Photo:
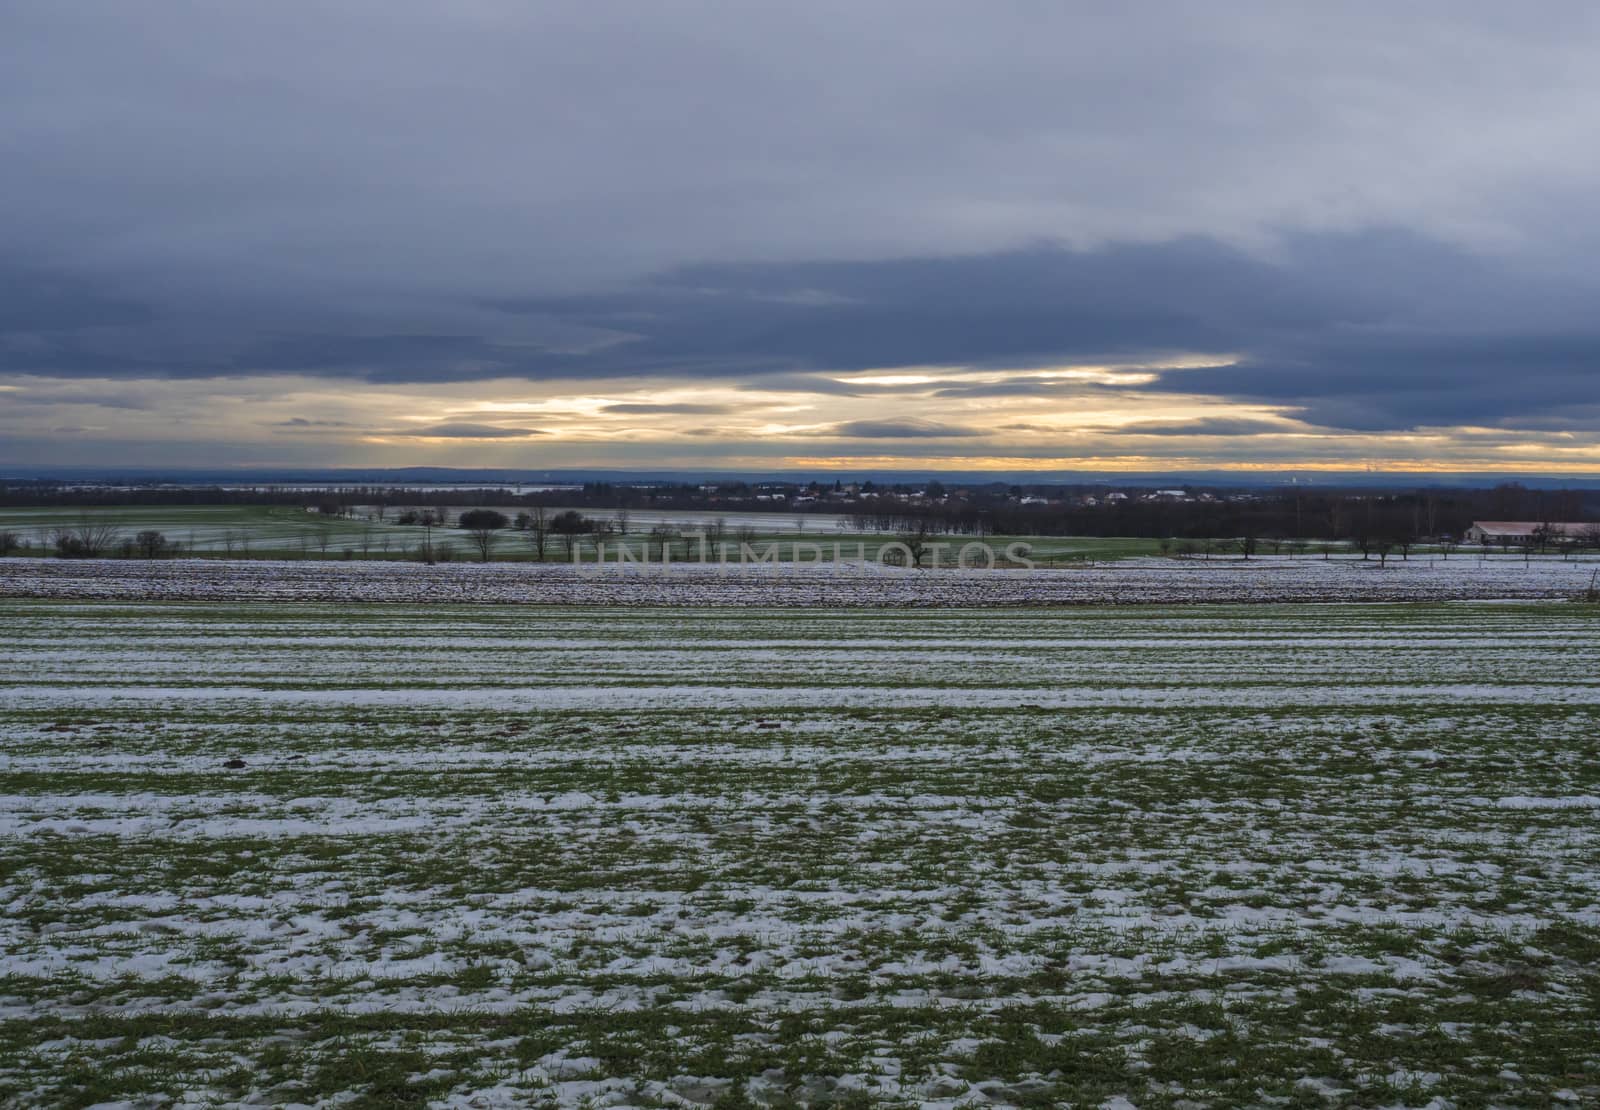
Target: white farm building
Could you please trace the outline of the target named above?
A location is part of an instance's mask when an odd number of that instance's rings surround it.
[[[1468,543],[1520,543],[1535,538],[1536,533],[1553,540],[1571,538],[1600,539],[1600,523],[1520,521],[1475,521],[1464,534]]]

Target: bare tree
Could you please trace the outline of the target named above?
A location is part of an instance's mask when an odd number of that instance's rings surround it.
[[[21,538],[16,532],[8,530],[0,530],[0,557],[8,556],[19,550],[22,546]]]
[[[545,560],[550,530],[550,514],[545,506],[537,505],[521,516],[525,519],[524,526],[528,540],[540,562]]]
[[[499,537],[497,529],[492,526],[483,526],[466,529],[468,538],[473,547],[477,550],[481,563],[490,561],[492,550]]]
[[[650,550],[650,546],[654,543],[660,554],[660,560],[665,561],[670,547],[680,536],[679,530],[665,523],[658,523],[652,527],[647,538],[645,556],[648,561]]]
[[[617,531],[620,536],[628,536],[631,523],[631,513],[626,507],[618,509],[614,516],[617,527]]]
[[[553,518],[550,522],[550,529],[556,534],[562,536],[565,541],[568,559],[572,559],[580,536],[593,531],[593,522],[575,510],[566,510]]]
[[[897,537],[898,542],[904,545],[910,554],[912,566],[920,569],[922,561],[928,551],[930,534],[926,521],[919,523],[915,530],[900,533]]]
[[[507,527],[510,523],[506,516],[494,509],[471,509],[460,514],[459,526],[466,531],[471,544],[478,551],[481,563],[490,561],[492,549],[499,537],[499,531]]]
[[[725,518],[719,517],[700,525],[700,529],[704,536],[705,550],[714,551],[718,550],[725,541],[729,530]]]
[[[172,546],[163,534],[156,530],[145,530],[138,533],[133,540],[134,547],[141,559],[157,559],[169,554]]]
[[[94,520],[85,516],[76,527],[59,529],[54,536],[54,542],[58,555],[65,558],[101,558],[116,546],[120,538],[117,526],[113,523]]]

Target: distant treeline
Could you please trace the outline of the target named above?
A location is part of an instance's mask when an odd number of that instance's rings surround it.
[[[598,512],[638,509],[690,511],[712,519],[723,513],[771,512],[791,518],[813,513],[839,514],[867,532],[894,533],[922,530],[975,535],[1064,535],[1165,538],[1250,537],[1314,540],[1412,540],[1461,535],[1474,520],[1600,521],[1600,491],[1534,489],[1512,483],[1481,489],[1351,489],[1182,487],[1188,498],[1154,496],[1148,488],[1099,485],[881,485],[847,489],[836,482],[645,486],[596,482],[576,488],[522,492],[493,487],[433,489],[357,485],[338,489],[139,486],[108,488],[39,481],[0,483],[0,507],[77,507],[135,505],[293,505],[341,515],[359,506],[390,510],[443,506],[572,507]]]
[[[880,504],[849,514],[862,531],[901,532],[921,526],[960,534],[1039,535],[1169,538],[1246,537],[1315,540],[1383,541],[1399,543],[1462,535],[1474,520],[1600,521],[1600,493],[1584,491],[1544,491],[1504,485],[1490,490],[1424,490],[1407,492],[1276,490],[1244,494],[1212,494],[1213,500],[1185,500],[1149,497],[1147,491],[1129,491],[1127,500],[1105,500],[1102,492],[1096,505],[944,502],[935,504]]]

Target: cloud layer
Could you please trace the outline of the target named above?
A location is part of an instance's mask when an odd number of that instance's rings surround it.
[[[785,439],[1068,459],[1178,452],[1243,465],[1263,452],[1342,459],[1426,447],[1433,457],[1481,458],[1488,436],[1527,456],[1600,464],[1600,277],[1596,273],[1600,17],[1589,4],[1547,4],[1536,21],[1496,4],[1143,6],[1052,5],[1003,12],[950,3],[812,4],[789,9],[403,0],[162,9],[21,1],[0,14],[0,159],[7,167],[0,240],[0,435],[16,446],[0,462],[119,454],[142,442],[199,463],[242,435],[264,461],[361,461],[395,445],[432,459],[459,448],[546,463],[561,444],[590,443],[588,458],[738,458]]]

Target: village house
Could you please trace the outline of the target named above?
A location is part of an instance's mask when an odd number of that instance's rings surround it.
[[[1527,542],[1541,536],[1550,540],[1577,539],[1600,539],[1600,524],[1581,522],[1503,521],[1475,521],[1467,530],[1464,537],[1467,543],[1492,544],[1510,544]]]

